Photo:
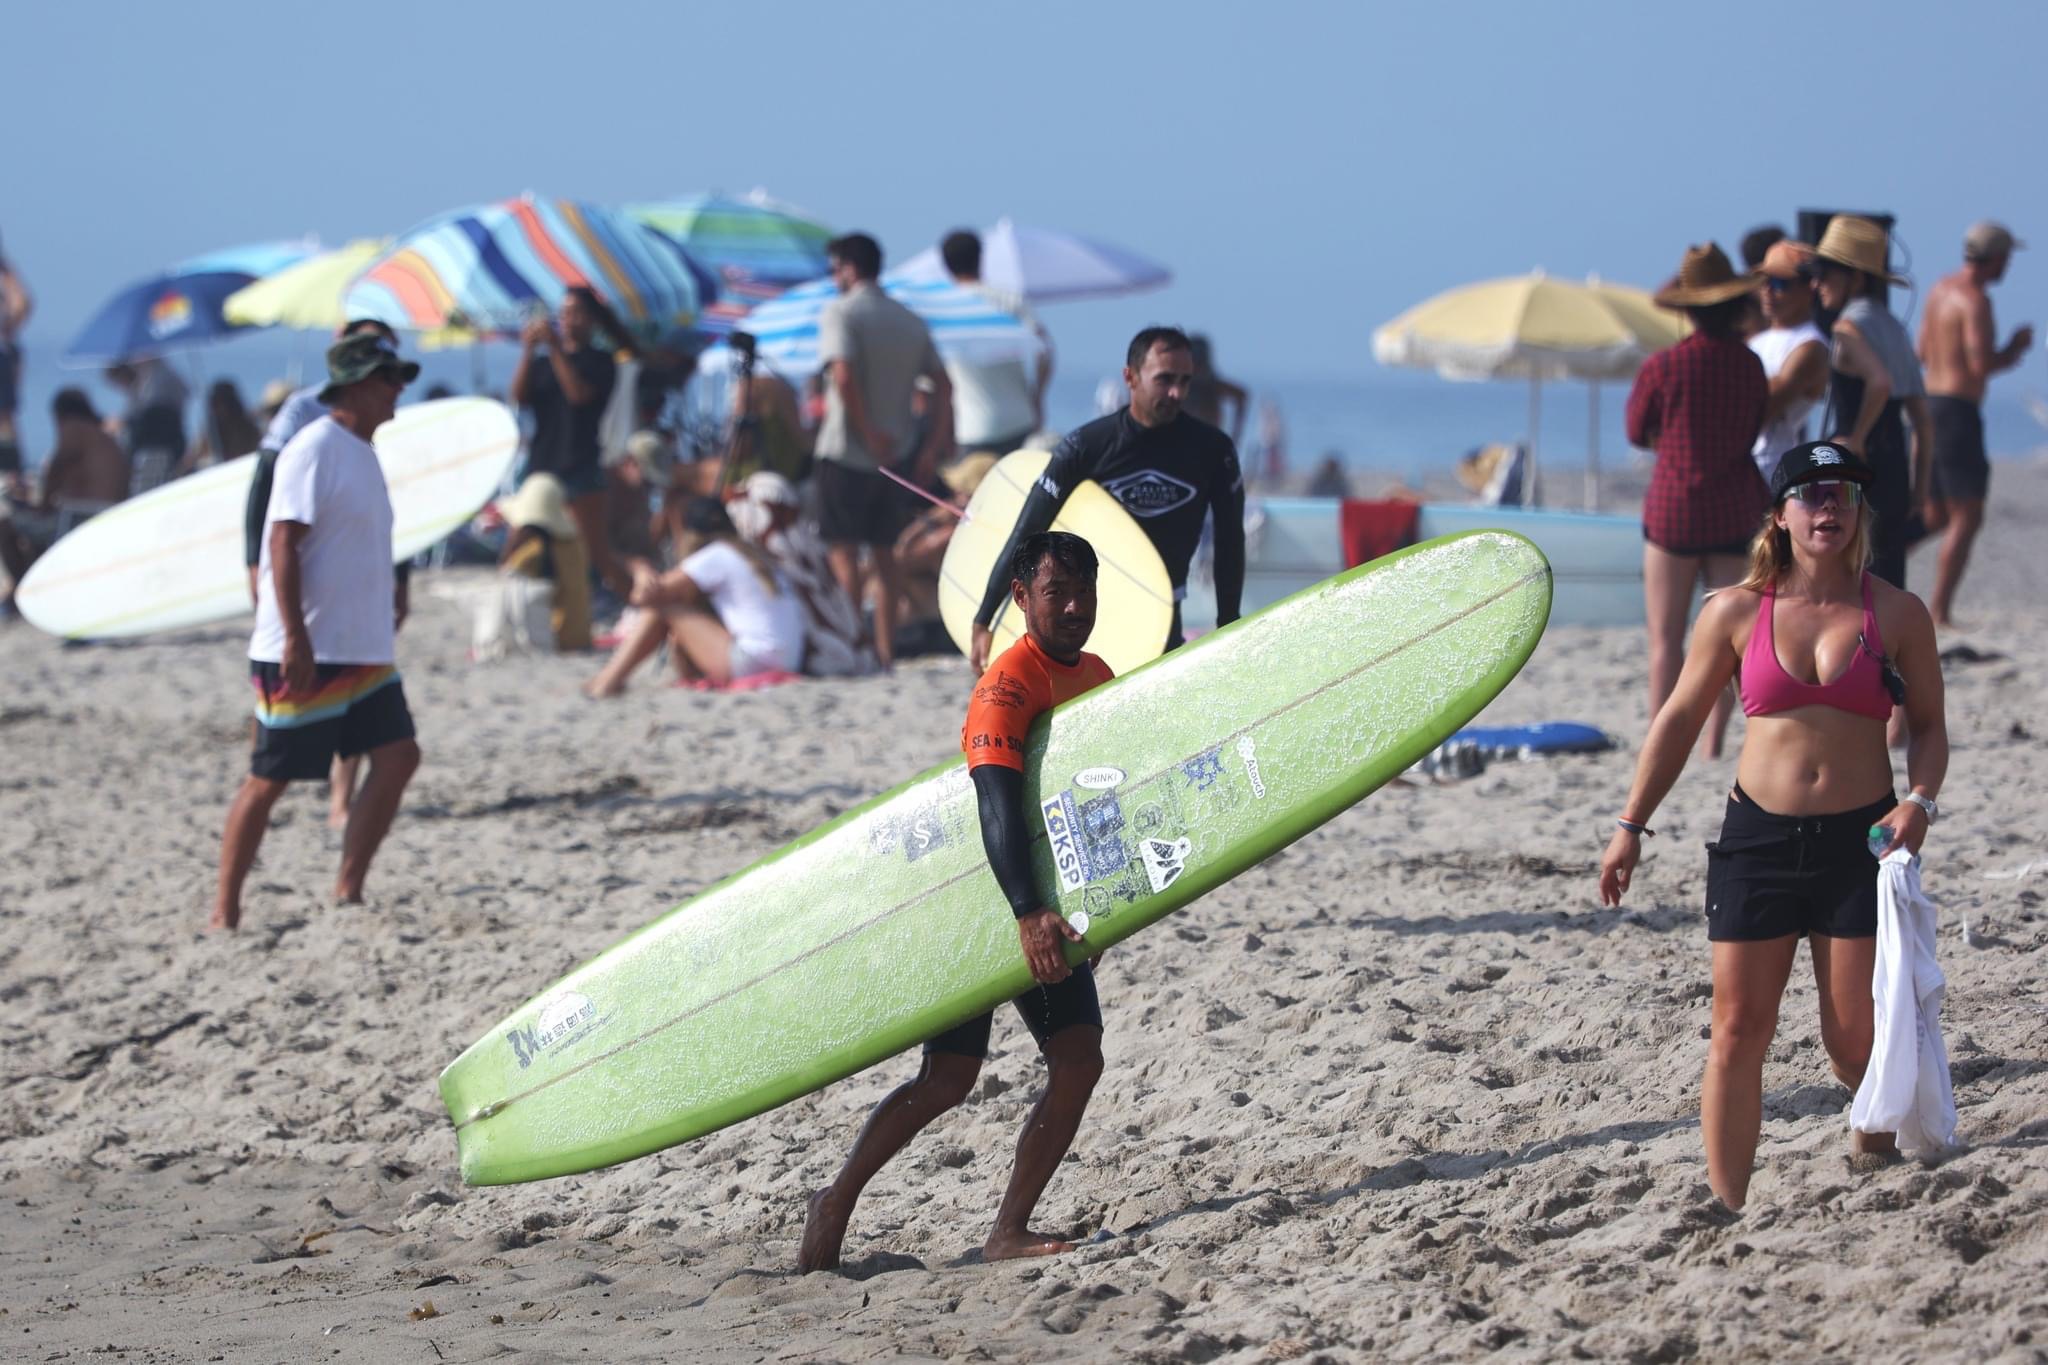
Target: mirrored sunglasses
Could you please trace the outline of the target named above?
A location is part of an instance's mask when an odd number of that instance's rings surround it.
[[[1862,497],[1860,485],[1847,481],[1814,481],[1795,485],[1788,490],[1787,496],[1809,506],[1822,506],[1832,499],[1845,508],[1857,505]]]

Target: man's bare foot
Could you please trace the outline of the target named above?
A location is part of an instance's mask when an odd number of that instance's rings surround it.
[[[239,906],[226,907],[216,906],[209,920],[208,932],[223,932],[232,933],[238,930],[240,914]]]
[[[365,898],[361,886],[351,888],[337,883],[333,893],[333,903],[340,905],[358,905],[363,903]]]
[[[1031,1231],[1027,1228],[1014,1231],[997,1230],[990,1235],[983,1248],[983,1259],[990,1262],[1019,1258],[1062,1254],[1073,1249],[1073,1244],[1062,1239]]]
[[[840,1265],[841,1246],[853,1205],[837,1196],[831,1186],[814,1191],[808,1202],[806,1220],[800,1245],[797,1265],[801,1273],[835,1269]]]
[[[623,684],[609,684],[600,678],[594,678],[582,686],[581,690],[586,697],[595,700],[609,699],[622,695],[625,689]]]

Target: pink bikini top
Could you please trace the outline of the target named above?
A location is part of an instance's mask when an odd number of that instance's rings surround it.
[[[1740,692],[1745,716],[1769,715],[1811,705],[1823,705],[1881,721],[1889,718],[1893,704],[1883,682],[1881,663],[1883,647],[1873,606],[1870,574],[1863,575],[1863,643],[1859,644],[1847,668],[1830,683],[1806,683],[1790,676],[1779,661],[1775,647],[1773,620],[1775,587],[1766,587],[1740,672]]]

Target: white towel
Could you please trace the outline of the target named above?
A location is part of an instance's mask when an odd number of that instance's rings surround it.
[[[1862,1132],[1895,1132],[1900,1149],[1925,1150],[1953,1144],[1957,1121],[1947,1057],[1938,1022],[1946,982],[1935,955],[1936,909],[1921,890],[1919,859],[1900,847],[1882,860],[1878,873],[1879,904],[1876,963],[1873,977],[1874,1041],[1868,1068],[1852,1104],[1851,1127]]]

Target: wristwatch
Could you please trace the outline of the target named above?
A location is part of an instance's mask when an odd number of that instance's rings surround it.
[[[1930,826],[1939,820],[1939,807],[1937,801],[1932,798],[1916,792],[1908,792],[1902,800],[1920,808],[1925,814]]]

